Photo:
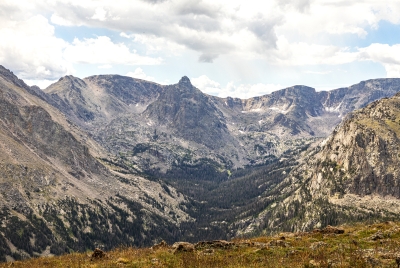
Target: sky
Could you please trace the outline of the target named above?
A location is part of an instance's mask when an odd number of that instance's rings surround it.
[[[349,86],[367,79],[400,77],[400,1],[388,0],[263,0],[196,0],[78,0],[0,0],[0,64],[12,71],[29,85],[37,85],[43,89],[64,75],[73,75],[80,78],[100,74],[116,74],[130,76],[163,84],[176,84],[182,76],[188,76],[193,84],[207,94],[224,97],[250,98],[295,85],[308,85],[319,91]]]

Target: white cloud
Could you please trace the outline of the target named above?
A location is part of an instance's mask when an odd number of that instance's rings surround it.
[[[132,36],[133,35],[129,35],[124,32],[122,32],[121,31],[120,36],[126,38],[131,38]]]
[[[161,52],[164,54],[177,56],[178,55],[184,51],[184,46],[174,42],[162,37],[158,37],[154,35],[150,35],[136,34],[130,35],[130,36],[123,33],[121,33],[121,36],[131,38],[133,38],[133,41],[142,44],[146,45],[147,50],[147,54],[151,54],[159,52]]]
[[[200,62],[211,62],[220,55],[225,54],[248,57],[270,59],[268,55],[272,53],[276,55],[276,49],[279,35],[288,38],[290,43],[318,45],[314,42],[320,34],[331,34],[333,39],[343,34],[350,34],[362,37],[366,37],[368,28],[378,26],[379,21],[388,20],[394,23],[400,23],[400,5],[397,1],[371,0],[349,1],[313,0],[274,0],[261,2],[256,0],[248,0],[245,4],[239,0],[226,1],[218,0],[204,0],[200,1],[190,0],[147,0],[139,1],[107,0],[98,1],[86,0],[53,1],[39,0],[33,3],[29,2],[13,4],[16,8],[50,12],[51,20],[54,24],[66,26],[74,25],[78,26],[85,25],[90,27],[105,28],[121,32],[121,36],[128,38],[134,38],[136,42],[141,42],[146,45],[149,53],[172,51],[176,48],[185,48],[198,52]],[[317,55],[318,59],[310,59],[309,62],[318,62],[322,56],[308,53],[311,58]],[[287,56],[284,50],[279,50],[278,59]]]
[[[129,2],[120,0],[104,0],[100,2],[85,0],[78,1],[71,0],[67,2],[54,0],[47,3],[46,9],[58,14],[53,21],[63,24],[72,22],[76,25],[86,25],[92,27],[102,27],[122,32],[121,36],[128,37],[132,35],[127,32],[147,38],[146,42],[149,46],[149,50],[155,50],[160,51],[169,46],[168,41],[198,52],[200,61],[210,62],[222,54],[242,54],[244,48],[248,50],[244,53],[262,56],[275,49],[278,35],[290,37],[295,33],[297,42],[311,43],[318,34],[330,34],[336,39],[338,35],[350,34],[362,37],[366,37],[368,28],[378,26],[379,21],[388,20],[394,23],[400,23],[400,4],[395,1],[362,0],[358,1],[304,0],[297,0],[293,1],[283,0],[264,1],[248,0],[245,4],[238,0],[227,1],[209,0],[198,1],[190,0],[175,0],[165,1],[149,0]],[[156,45],[153,39],[159,39]]]
[[[258,83],[256,84],[240,84],[236,86],[233,82],[230,82],[226,87],[226,92],[221,96],[231,96],[240,98],[244,99],[267,94],[277,90],[282,89],[282,85]]]
[[[0,40],[7,40],[0,43],[0,62],[23,78],[52,79],[73,72],[73,63],[95,64],[100,68],[119,65],[143,65],[165,63],[159,57],[182,56],[193,55],[194,50],[200,62],[212,62],[219,58],[218,64],[225,59],[234,58],[236,63],[245,61],[249,73],[255,73],[263,61],[270,68],[277,66],[282,69],[295,66],[303,74],[317,65],[338,65],[367,60],[377,62],[384,66],[388,77],[399,76],[399,49],[397,45],[375,44],[358,49],[355,43],[347,43],[346,39],[357,40],[367,37],[369,29],[378,29],[382,19],[400,25],[400,2],[384,0],[361,0],[357,1],[331,0],[275,0],[267,1],[249,0],[245,3],[241,0],[224,1],[220,0],[144,0],[140,1],[106,0],[97,1],[91,0],[52,0],[22,1],[2,0],[0,4]],[[237,94],[245,96],[249,92],[265,92],[276,86],[263,84],[255,85],[232,84],[224,86],[203,79],[204,90],[218,94]],[[80,28],[79,34],[86,32],[86,38],[81,37],[69,43],[56,36],[54,25],[67,27],[74,26],[87,26]],[[88,29],[105,29],[119,33],[121,37],[128,38],[122,43],[118,43],[111,37],[102,36],[94,37]],[[133,50],[135,46],[140,47],[140,54]],[[328,45],[337,39],[342,40],[334,45]],[[245,67],[238,66],[233,68],[240,69]],[[52,26],[47,19],[51,20]]]
[[[388,77],[400,77],[400,44],[389,46],[391,45],[374,43],[367,47],[358,49],[360,50],[359,59],[362,60],[368,60],[380,63],[384,66]]]
[[[25,79],[24,81],[27,85],[31,86],[35,85],[42,89],[44,89],[51,85],[52,84],[58,81],[60,79],[50,80],[45,80],[47,79],[39,80],[35,80]]]
[[[145,39],[149,51],[153,50],[160,51],[170,47],[171,44],[199,52],[199,61],[211,62],[221,54],[228,54],[237,50],[243,45],[236,42],[251,33],[256,36],[251,40],[258,42],[260,47],[273,48],[276,40],[274,29],[275,25],[275,15],[276,11],[271,9],[254,9],[252,16],[246,17],[247,13],[246,8],[242,7],[238,9],[238,3],[222,2],[208,0],[198,1],[188,0],[154,1],[131,2],[118,0],[97,2],[84,0],[80,1],[59,1],[55,0],[39,6],[52,13],[52,22],[58,25],[70,25],[71,21],[76,26],[83,25],[98,28],[105,28],[122,32],[121,36],[128,37],[133,33],[139,41]],[[262,5],[266,7],[271,5]]]
[[[335,65],[353,62],[358,58],[358,52],[350,52],[348,48],[343,48],[335,46],[311,44],[303,42],[294,42],[290,43],[284,36],[280,36],[277,43],[277,50],[273,53],[270,56],[274,63],[281,65],[293,66],[316,65],[324,64],[327,65]]]
[[[106,65],[101,65],[97,67],[100,69],[111,69],[113,66],[109,64],[104,64]]]
[[[309,11],[310,7],[312,1],[308,0],[282,0],[277,3],[280,5],[280,6],[286,9],[294,8],[296,10],[301,12],[305,12]]]
[[[52,23],[56,25],[65,26],[71,26],[75,25],[71,22],[58,15],[57,13],[53,13],[50,20],[51,20]]]
[[[23,79],[56,79],[63,75],[73,72],[72,65],[63,58],[63,51],[68,45],[68,43],[54,36],[54,27],[49,24],[47,19],[39,14],[26,20],[1,22],[0,31],[0,40],[4,40],[0,44],[0,62],[15,72]]]
[[[94,20],[105,21],[107,18],[107,12],[104,8],[100,7],[97,7],[95,10],[95,14],[90,18]]]
[[[331,71],[315,71],[307,70],[303,72],[309,74],[325,75],[333,72]]]
[[[21,11],[18,6],[14,6],[15,2],[6,4],[3,2],[0,3],[0,15],[6,12],[8,17],[4,16],[0,16],[0,40],[4,40],[0,44],[0,64],[12,70],[22,79],[31,81],[34,84],[44,85],[49,81],[60,78],[62,76],[75,73],[73,65],[75,63],[100,64],[99,68],[110,68],[113,64],[136,65],[152,65],[161,63],[162,59],[158,57],[152,57],[142,56],[128,48],[124,43],[113,43],[109,37],[102,36],[82,40],[76,39],[71,43],[55,36],[55,27],[49,23],[48,19],[41,15],[37,15],[31,16],[31,12],[26,9]],[[58,25],[68,26],[72,24],[67,20],[63,18],[54,12],[51,18],[52,22]],[[32,4],[26,6],[32,9]]]
[[[214,96],[223,97],[235,97],[244,99],[256,96],[264,95],[283,88],[281,85],[267,84],[260,83],[254,84],[241,84],[237,85],[233,82],[229,82],[224,88],[217,82],[212,80],[205,75],[199,76],[201,77],[191,79],[192,84],[203,92]]]
[[[144,72],[140,67],[137,68],[133,71],[135,72],[129,72],[125,75],[131,77],[148,81],[155,81],[155,78],[147,75]]]
[[[285,18],[285,23],[278,27],[278,34],[284,34],[288,36],[292,33],[299,35],[302,38],[311,38],[321,34],[330,34],[332,39],[344,34],[351,34],[362,38],[367,35],[367,29],[377,27],[380,20],[389,20],[394,23],[399,23],[399,18],[393,14],[400,10],[400,5],[394,1],[361,0],[359,1],[339,1],[321,0],[319,1],[311,1],[309,6],[306,12],[298,12],[294,9],[286,11]]]
[[[201,75],[200,77],[194,78],[191,79],[191,83],[196,87],[200,89],[203,92],[211,95],[218,96],[220,95],[223,90],[218,82],[212,80],[205,75]]]
[[[138,65],[156,65],[161,64],[162,60],[161,58],[154,58],[138,55],[135,51],[131,51],[125,44],[121,43],[117,44],[112,42],[110,38],[106,36],[99,36],[96,38],[90,38],[82,40],[74,39],[73,43],[65,49],[65,57],[70,61],[75,63],[98,64],[115,64]]]

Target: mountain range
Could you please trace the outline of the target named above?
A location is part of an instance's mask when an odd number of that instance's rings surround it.
[[[43,90],[35,86],[30,87],[1,65],[0,70],[0,207],[0,259],[7,260],[84,250],[95,247],[111,248],[121,244],[141,246],[150,245],[163,239],[169,242],[180,240],[195,241],[206,239],[222,239],[265,232],[310,230],[328,225],[357,221],[397,219],[400,194],[398,178],[400,119],[399,103],[400,79],[377,79],[365,81],[347,88],[319,92],[308,86],[295,86],[250,99],[220,98],[205,94],[193,86],[186,76],[174,85],[162,85],[138,79],[116,75],[97,75],[82,79],[68,75]]]
[[[71,76],[64,77],[44,90],[46,101],[64,113],[70,121],[87,131],[108,151],[114,154],[125,154],[128,164],[133,165],[139,171],[159,170],[163,173],[173,168],[173,163],[198,164],[204,157],[224,169],[236,169],[251,165],[264,164],[274,157],[278,157],[286,150],[295,148],[297,144],[296,140],[309,141],[329,135],[346,114],[380,98],[392,96],[399,91],[400,79],[379,79],[366,81],[348,88],[317,92],[312,88],[304,86],[296,86],[277,91],[271,94],[244,100],[229,98],[219,98],[205,94],[193,86],[187,77],[183,77],[176,85],[164,86],[132,78],[113,75],[90,76],[82,80]]]

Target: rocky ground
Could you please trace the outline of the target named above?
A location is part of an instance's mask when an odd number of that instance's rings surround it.
[[[316,229],[310,232],[280,233],[273,236],[266,236],[249,239],[237,239],[230,241],[219,240],[215,241],[204,241],[196,243],[179,242],[169,245],[163,241],[150,248],[137,249],[124,247],[108,252],[98,249],[84,253],[75,253],[57,257],[40,258],[0,264],[0,267],[59,267],[206,267],[398,267],[400,263],[400,222],[384,222],[370,225],[358,225],[334,227],[329,226],[322,229]]]

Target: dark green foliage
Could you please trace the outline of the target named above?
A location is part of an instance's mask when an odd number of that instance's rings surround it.
[[[53,235],[46,225],[43,220],[38,218],[34,214],[29,214],[28,217],[29,221],[24,221],[15,216],[13,216],[4,208],[0,214],[0,222],[5,223],[5,227],[0,227],[0,230],[5,236],[0,235],[0,260],[5,261],[5,255],[13,256],[16,260],[23,258],[17,253],[12,254],[4,238],[6,238],[16,247],[23,250],[32,256],[34,252],[43,252],[54,240]],[[31,244],[31,240],[35,242]]]
[[[0,261],[6,261],[5,255],[10,255],[11,253],[11,251],[6,242],[3,236],[0,233]],[[4,209],[0,211],[0,226],[4,223],[9,215],[9,212],[5,209]],[[4,228],[2,227],[0,227],[0,229],[3,233],[4,232]]]
[[[182,236],[181,240],[195,242],[201,240],[226,239],[230,238],[228,225],[236,221],[239,214],[242,217],[255,216],[275,201],[273,197],[270,201],[260,200],[259,196],[264,196],[274,194],[281,195],[275,192],[275,186],[280,183],[295,163],[293,160],[281,161],[274,160],[264,166],[250,167],[232,172],[229,178],[227,172],[221,173],[214,177],[208,177],[212,166],[197,166],[198,170],[192,173],[187,172],[192,169],[181,169],[172,173],[168,173],[162,178],[184,194],[192,197],[191,202],[185,204],[186,210],[197,221],[181,223]]]
[[[178,164],[174,164],[172,168],[168,170],[166,174],[162,174],[151,172],[150,173],[155,176],[168,179],[169,178],[173,179],[190,180],[194,181],[203,180],[215,182],[220,182],[225,180],[229,177],[226,172],[220,172],[219,170],[222,168],[221,165],[216,162],[206,158],[202,158],[197,160],[190,164],[183,160]]]

